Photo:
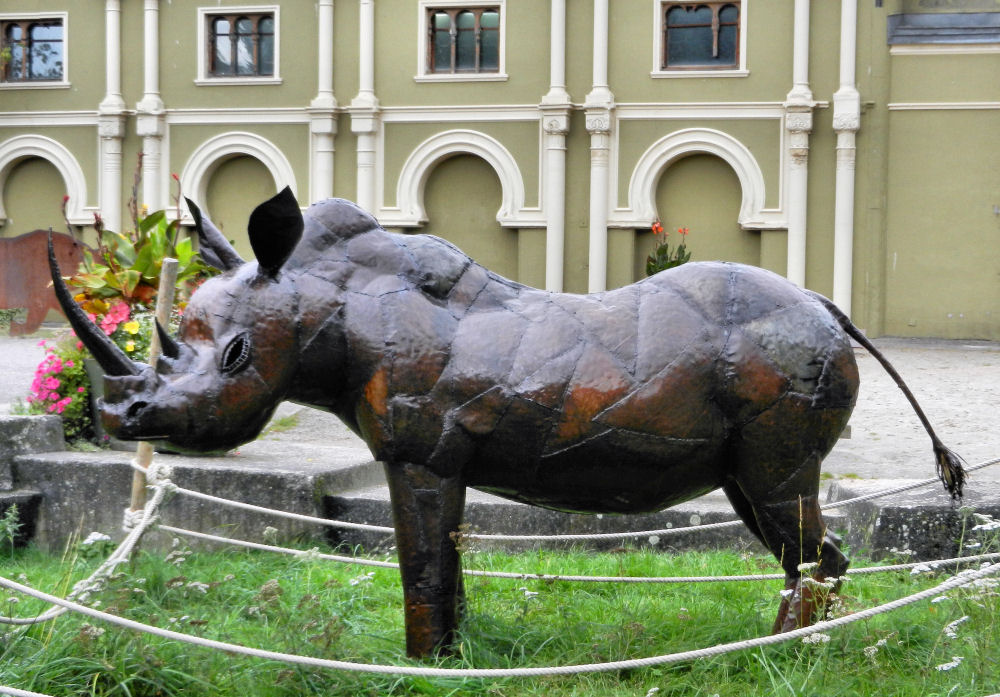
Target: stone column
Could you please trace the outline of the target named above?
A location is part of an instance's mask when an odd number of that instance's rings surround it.
[[[164,104],[160,95],[158,79],[159,65],[159,0],[145,0],[144,19],[144,96],[136,106],[137,124],[137,133],[142,139],[143,160],[142,179],[142,200],[137,203],[147,205],[152,212],[166,207],[169,199],[164,196],[164,178],[162,170],[162,141],[165,134]]]
[[[333,0],[318,0],[318,88],[316,97],[312,100],[307,110],[310,116],[311,166],[309,185],[309,203],[332,197],[334,190],[334,140],[337,130],[336,115],[337,103],[333,91],[333,57],[334,25]]]
[[[541,104],[543,130],[544,168],[543,208],[546,216],[546,261],[545,288],[550,291],[561,292],[563,288],[565,221],[566,137],[569,129],[570,97],[565,87],[566,9],[566,0],[551,0],[550,73],[550,87]]]
[[[360,0],[359,65],[359,94],[352,100],[349,110],[351,117],[351,129],[357,138],[357,203],[366,210],[372,212],[376,210],[378,204],[376,200],[377,178],[377,136],[379,125],[379,103],[374,91],[374,27],[375,17],[374,0]]]
[[[795,0],[794,12],[793,63],[793,85],[785,101],[786,156],[788,165],[787,217],[788,223],[787,278],[804,288],[806,280],[806,244],[809,138],[812,128],[814,100],[809,85],[808,71],[809,49],[809,0]]]
[[[850,316],[852,311],[854,221],[856,150],[856,134],[860,127],[860,96],[856,84],[857,0],[842,0],[840,58],[840,87],[833,97],[833,127],[837,135],[836,154],[836,179],[834,233],[833,300],[846,315]]]
[[[608,85],[608,0],[594,0],[594,31],[593,86],[584,103],[586,127],[591,136],[590,155],[590,204],[589,233],[590,237],[588,286],[589,292],[599,292],[607,289],[608,230],[609,172],[611,132],[614,97]]]
[[[106,71],[106,95],[98,107],[99,163],[100,168],[98,206],[106,228],[122,232],[122,143],[124,136],[125,103],[121,93],[121,11],[120,0],[106,0],[105,9],[106,49],[105,65]]]

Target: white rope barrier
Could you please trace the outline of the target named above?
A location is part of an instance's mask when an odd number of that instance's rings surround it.
[[[462,538],[486,541],[574,541],[597,540],[619,540],[641,538],[653,536],[661,537],[697,531],[719,530],[744,525],[740,519],[699,525],[640,531],[627,531],[608,533],[534,535],[524,534],[495,534],[463,533]],[[213,503],[318,525],[388,534],[395,533],[392,527],[336,520],[278,510],[215,496],[173,485],[172,490],[178,494]],[[936,476],[920,481],[822,505],[820,510],[829,510],[932,485],[940,481]],[[965,468],[970,473],[1000,463],[1000,457]]]
[[[141,511],[125,513],[141,513],[141,518],[133,519],[134,525],[123,540],[102,564],[86,578],[76,583],[67,598],[85,600],[93,593],[102,589],[107,580],[119,565],[128,561],[134,548],[147,530],[157,519],[157,511],[165,496],[167,487],[162,485],[156,485],[152,495]],[[32,625],[53,619],[65,613],[67,609],[60,607],[52,607],[32,618],[17,618],[0,615],[0,624],[21,625]]]
[[[0,685],[0,695],[9,695],[13,697],[52,697],[49,695],[19,689],[7,686]],[[65,608],[62,612],[66,612]]]
[[[635,669],[683,662],[792,641],[868,619],[942,594],[1000,572],[1000,565],[991,565],[980,569],[965,571],[932,588],[871,608],[784,633],[723,644],[705,648],[657,656],[600,663],[559,666],[498,669],[447,669],[418,666],[398,666],[323,659],[258,649],[190,635],[145,624],[91,608],[41,592],[0,576],[0,586],[124,628],[194,645],[254,657],[313,667],[373,674],[463,678],[492,678],[567,675]]]
[[[468,576],[520,580],[614,583],[647,583],[660,584],[683,583],[737,582],[777,580],[785,579],[784,573],[711,576],[666,576],[658,577],[569,575],[463,569],[462,573]],[[170,533],[216,543],[229,544],[250,549],[279,553],[302,558],[312,558],[364,566],[398,569],[398,563],[365,558],[321,553],[315,550],[301,550],[214,535],[161,524],[159,530]],[[859,575],[906,570],[911,570],[918,567],[933,567],[950,566],[965,563],[1000,560],[1000,553],[989,553],[964,557],[847,569],[846,574]]]

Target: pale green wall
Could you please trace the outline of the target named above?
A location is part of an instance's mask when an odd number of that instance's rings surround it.
[[[886,332],[894,335],[921,336],[1000,338],[1000,218],[994,212],[1000,190],[1000,167],[994,150],[982,147],[982,136],[996,129],[996,112],[968,110],[959,112],[937,111],[892,112],[891,119],[887,251],[886,262]]]
[[[508,278],[518,280],[518,234],[516,230],[502,228],[496,219],[501,200],[500,183],[490,165],[480,158],[469,155],[459,155],[445,160],[438,164],[429,176],[425,190],[425,206],[428,222],[421,231],[447,239],[483,266]]]
[[[238,156],[224,162],[214,171],[207,188],[206,213],[228,240],[232,241],[237,250],[244,259],[250,259],[254,257],[247,232],[247,223],[253,208],[276,194],[273,178],[260,161],[250,156]]]
[[[427,139],[442,132],[458,129],[474,130],[494,138],[510,152],[517,162],[524,185],[526,206],[538,206],[539,172],[539,129],[537,121],[523,122],[485,122],[449,123],[445,125],[438,123],[390,123],[384,125],[385,141],[385,205],[395,205],[396,189],[402,167],[415,149]]]
[[[51,226],[54,231],[65,232],[65,225],[61,217],[60,208],[62,196],[65,189],[61,177],[55,167],[42,158],[32,157],[23,160],[15,165],[7,180],[2,192],[7,221],[0,230],[0,237],[12,237],[37,229],[47,229]]]

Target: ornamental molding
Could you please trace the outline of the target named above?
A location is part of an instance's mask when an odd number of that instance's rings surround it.
[[[765,185],[763,174],[759,165],[748,148],[739,141],[726,133],[713,129],[693,128],[676,131],[660,139],[646,150],[640,158],[632,174],[629,185],[629,209],[615,211],[617,222],[633,221],[637,227],[650,225],[657,216],[655,196],[658,182],[664,171],[676,161],[691,154],[709,154],[720,158],[732,167],[741,185],[742,197],[738,221],[744,228],[751,229],[774,227],[773,223],[764,223]]]
[[[501,205],[495,218],[502,225],[512,227],[533,227],[545,226],[538,208],[525,208],[525,189],[522,175],[514,157],[498,140],[481,132],[463,129],[456,129],[436,134],[423,142],[413,150],[400,171],[396,189],[396,207],[381,206],[377,216],[382,225],[392,227],[419,227],[428,221],[424,204],[424,194],[426,183],[435,166],[445,159],[457,154],[471,154],[484,159],[497,173],[501,186]]]
[[[87,195],[86,178],[77,160],[69,150],[56,140],[41,135],[19,135],[0,143],[0,192],[4,191],[8,178],[13,170],[21,161],[33,157],[41,158],[54,166],[62,178],[69,198],[66,211],[69,222],[75,225],[86,225],[93,222],[92,214],[85,210]],[[2,196],[0,196],[0,220],[6,221],[6,214],[4,210]]]
[[[195,201],[208,202],[207,187],[216,169],[224,162],[234,157],[246,155],[258,159],[273,176],[277,191],[289,185],[294,195],[298,192],[294,171],[289,161],[277,146],[259,135],[247,132],[230,132],[210,138],[197,147],[190,156],[181,173],[180,180],[183,191],[193,192]],[[189,224],[194,222],[186,208],[182,217],[182,222]]]

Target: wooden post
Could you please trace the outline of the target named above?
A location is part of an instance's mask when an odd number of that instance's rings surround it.
[[[171,258],[165,258],[162,263],[155,313],[156,320],[164,327],[168,327],[173,304],[178,268],[178,260]],[[135,511],[140,510],[144,507],[146,498],[146,478],[144,472],[136,471],[133,474],[130,510]],[[136,448],[136,462],[145,471],[152,462],[153,448],[151,443],[143,441]],[[154,329],[151,338],[148,363],[155,369],[161,350],[159,335]]]

